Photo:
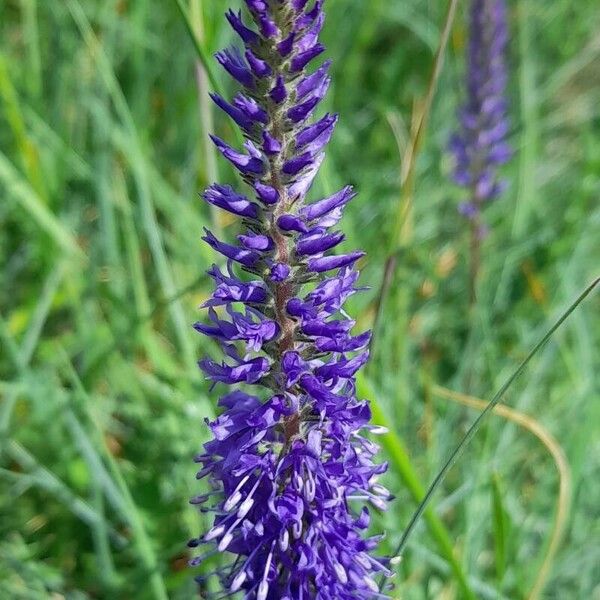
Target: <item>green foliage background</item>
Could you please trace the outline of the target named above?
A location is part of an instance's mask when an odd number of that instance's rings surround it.
[[[212,414],[215,401],[194,365],[199,355],[216,352],[190,328],[211,288],[204,272],[216,258],[198,239],[208,222],[232,237],[236,225],[202,205],[196,193],[213,178],[214,155],[205,142],[207,128],[234,142],[231,124],[208,108],[206,86],[197,84],[195,51],[174,0],[0,0],[0,599],[87,598],[192,598],[196,593],[186,562],[185,543],[202,525],[186,500],[198,491],[192,459],[206,436],[203,418]],[[377,526],[386,530],[385,551],[394,548],[416,505],[415,501],[477,413],[442,397],[436,385],[488,399],[566,305],[600,270],[600,9],[594,0],[510,0],[511,140],[517,152],[505,173],[511,184],[505,198],[486,211],[492,231],[484,245],[484,263],[477,305],[469,310],[466,227],[455,209],[462,193],[449,182],[450,163],[445,150],[462,94],[466,2],[461,2],[417,167],[411,231],[398,247],[394,230],[401,210],[401,178],[413,117],[426,92],[447,2],[416,0],[329,0],[325,40],[334,63],[334,85],[326,108],[341,113],[341,121],[314,196],[352,182],[361,193],[345,216],[348,245],[368,250],[362,282],[372,287],[349,306],[363,328],[372,326],[385,260],[396,252],[399,263],[382,311],[375,352],[360,390],[375,401],[390,430],[383,455],[392,463],[386,483],[398,497]],[[431,513],[418,527],[398,568],[394,598],[529,598],[554,527],[559,485],[555,464],[538,438],[494,415],[452,472]],[[597,296],[586,303],[538,357],[506,401],[554,434],[571,468],[570,507],[565,533],[540,597],[559,600],[600,598],[600,304]],[[208,54],[230,42],[221,0],[183,0]],[[233,174],[220,162],[216,176],[233,182]],[[217,72],[219,86],[231,83]]]

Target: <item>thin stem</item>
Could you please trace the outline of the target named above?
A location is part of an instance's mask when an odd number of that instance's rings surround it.
[[[416,118],[409,146],[403,158],[408,163],[405,169],[403,165],[403,177],[400,204],[391,240],[391,250],[386,260],[379,291],[377,297],[371,350],[374,355],[377,328],[385,302],[393,283],[398,261],[398,251],[410,245],[413,236],[412,213],[415,183],[415,171],[417,158],[424,140],[433,101],[442,69],[449,39],[458,6],[460,0],[450,0],[447,11],[438,49],[435,57],[426,95],[423,103]]]
[[[392,421],[387,415],[378,400],[378,396],[364,376],[359,375],[357,379],[357,389],[360,396],[369,399],[372,415],[372,419],[374,423],[385,426],[389,429],[388,433],[381,436],[381,443],[389,458],[391,467],[400,478],[410,496],[416,504],[420,503],[425,495],[425,489],[412,462],[408,451],[400,436],[396,433],[391,425]],[[456,554],[451,536],[443,522],[436,512],[430,507],[425,510],[424,517],[428,530],[436,544],[442,557],[447,561],[458,584],[463,599],[467,600],[475,600],[475,596],[471,588],[466,575]],[[382,578],[381,586],[386,579]]]
[[[275,244],[276,251],[275,261],[291,269],[291,254],[288,238],[282,234],[277,225],[277,218],[289,210],[290,201],[287,189],[281,177],[282,167],[288,158],[287,154],[289,146],[285,137],[285,101],[282,107],[276,107],[267,99],[270,133],[273,137],[281,142],[283,150],[280,154],[269,157],[270,175],[270,184],[277,192],[279,196],[279,201],[271,217],[269,225],[269,232]],[[294,284],[287,280],[275,283],[273,291],[275,302],[275,316],[281,332],[277,345],[278,372],[282,371],[281,362],[285,353],[293,349],[295,345],[295,339],[296,324],[288,315],[286,310],[287,304],[294,294]],[[301,418],[300,413],[295,413],[286,418],[284,422],[284,432],[286,444],[299,433]],[[274,46],[283,40],[292,32],[282,26],[280,37],[273,42]],[[283,60],[279,59],[279,64],[273,65],[274,73],[284,73]],[[278,52],[274,51],[273,56],[279,56]],[[285,19],[280,20],[285,23]]]
[[[551,568],[565,531],[569,513],[572,490],[572,478],[569,463],[561,446],[551,433],[539,422],[527,415],[499,403],[494,410],[495,414],[513,422],[532,433],[546,447],[554,462],[559,478],[559,488],[554,522],[548,546],[543,561],[531,590],[527,596],[527,600],[537,600],[543,591],[548,579]],[[486,402],[477,398],[447,389],[441,386],[434,385],[432,390],[435,394],[475,409],[482,410],[486,408]]]
[[[470,247],[469,256],[469,299],[471,310],[477,302],[477,290],[481,264],[481,221],[478,215],[469,221],[469,243]]]
[[[501,400],[512,385],[523,373],[531,361],[569,317],[600,283],[600,278],[596,278],[558,320],[538,343],[495,395],[475,421],[443,466],[430,486],[421,503],[415,512],[403,534],[397,549],[396,554],[400,555],[420,518],[437,490],[466,447],[478,431],[484,420]]]
[[[201,151],[201,162],[205,167],[205,176],[207,185],[217,182],[219,178],[218,167],[215,148],[209,136],[214,130],[213,108],[209,96],[210,82],[208,74],[202,60],[198,58],[195,66],[200,120],[203,130],[200,143]],[[206,36],[203,11],[199,0],[190,0],[190,18],[193,24],[195,38],[201,46],[205,47]],[[219,237],[222,229],[218,209],[211,205],[210,207],[211,223]]]

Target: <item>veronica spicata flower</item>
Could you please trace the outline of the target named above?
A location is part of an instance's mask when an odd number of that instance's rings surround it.
[[[248,17],[230,10],[226,16],[245,47],[217,53],[217,60],[243,88],[231,101],[213,94],[213,100],[240,128],[246,140],[241,150],[214,136],[216,147],[241,175],[248,188],[245,195],[225,185],[214,185],[204,192],[204,200],[240,217],[244,230],[235,243],[223,242],[206,230],[205,241],[226,258],[226,268],[212,267],[209,272],[217,288],[208,303],[211,324],[196,324],[197,329],[220,344],[226,357],[222,363],[206,359],[199,364],[211,381],[237,387],[220,399],[221,414],[210,426],[212,437],[196,460],[201,466],[198,479],[207,478],[211,491],[191,500],[215,518],[211,528],[189,544],[199,550],[194,565],[218,555],[220,567],[197,581],[217,575],[221,589],[217,597],[241,597],[252,600],[339,600],[383,598],[374,577],[391,575],[386,560],[373,557],[379,538],[365,535],[370,521],[369,506],[384,510],[390,493],[376,481],[387,466],[373,462],[378,447],[363,434],[381,430],[370,425],[369,404],[356,398],[355,375],[368,358],[369,333],[353,334],[354,321],[342,310],[345,300],[357,291],[355,266],[363,252],[330,253],[345,239],[343,233],[335,229],[354,194],[350,186],[314,203],[305,202],[338,118],[332,114],[311,118],[330,85],[329,61],[310,71],[309,66],[324,50],[318,39],[324,20],[322,0],[247,0]],[[253,394],[239,384],[256,386]]]
[[[508,35],[505,0],[472,0],[470,14],[470,36],[468,49],[466,82],[467,94],[466,103],[460,114],[461,131],[453,136],[450,146],[456,162],[454,174],[455,181],[469,190],[469,199],[460,205],[460,212],[468,218],[478,222],[483,204],[499,197],[506,186],[498,175],[498,167],[508,161],[512,153],[506,139],[509,129],[506,97],[507,73],[505,58]]]

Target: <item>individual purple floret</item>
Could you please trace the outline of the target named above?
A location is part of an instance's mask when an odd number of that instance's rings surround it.
[[[374,461],[378,447],[364,435],[382,431],[369,425],[370,407],[356,396],[355,375],[368,359],[369,332],[353,336],[354,323],[343,310],[344,301],[358,291],[356,266],[363,252],[330,253],[345,240],[342,232],[334,229],[354,194],[350,186],[318,202],[305,202],[336,124],[336,114],[309,120],[329,87],[329,61],[309,73],[309,65],[325,50],[317,39],[324,22],[323,0],[246,0],[247,16],[229,10],[226,17],[244,45],[243,51],[231,49],[218,53],[217,60],[244,89],[231,102],[213,94],[213,100],[241,129],[246,141],[241,151],[213,135],[215,146],[237,169],[248,186],[245,195],[223,185],[212,185],[202,196],[208,202],[240,217],[245,228],[235,243],[223,242],[206,230],[204,240],[227,259],[226,273],[214,265],[209,272],[217,287],[205,306],[209,307],[209,323],[196,325],[196,329],[221,346],[225,361],[204,360],[199,364],[211,382],[238,387],[220,399],[221,415],[209,425],[212,437],[196,460],[200,464],[199,479],[207,478],[211,491],[191,500],[204,512],[213,515],[212,527],[189,545],[200,550],[192,565],[206,563],[206,575],[198,578],[204,597],[256,600],[361,600],[385,597],[375,579],[391,577],[387,559],[373,557],[379,538],[367,536],[371,508],[384,511],[390,494],[377,480],[387,467]],[[210,594],[214,586],[205,582],[216,576],[221,591]]]
[[[454,178],[457,183],[469,190],[469,199],[460,205],[459,210],[467,218],[477,223],[480,235],[483,231],[479,218],[483,204],[499,197],[506,186],[498,175],[498,167],[508,161],[512,153],[506,139],[509,129],[506,96],[507,74],[505,55],[508,38],[507,21],[505,0],[472,0],[470,15],[470,37],[468,50],[466,83],[467,97],[465,105],[460,114],[461,131],[452,137],[450,147],[456,162]]]

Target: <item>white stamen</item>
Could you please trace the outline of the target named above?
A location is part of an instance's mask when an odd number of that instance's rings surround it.
[[[390,496],[391,492],[381,484],[376,484],[372,486],[372,490],[376,493],[383,496]]]
[[[224,508],[225,511],[230,511],[238,504],[242,497],[242,495],[240,492],[241,489],[249,479],[250,475],[246,475],[238,484],[233,492],[225,503]]]
[[[362,553],[355,556],[354,559],[357,562],[363,567],[366,569],[369,569],[371,565],[369,558],[363,553]]]
[[[293,526],[292,527],[292,532],[295,539],[300,539],[302,532],[303,527],[301,522],[294,522]]]
[[[388,507],[385,501],[380,498],[376,497],[371,497],[371,502],[374,506],[380,510],[385,511],[386,511]]]
[[[218,546],[217,547],[220,552],[223,552],[229,545],[233,539],[233,536],[229,531],[221,540]]]
[[[305,487],[305,498],[307,502],[311,502],[314,500],[316,493],[316,485],[313,477],[309,475],[304,487]]]
[[[379,588],[377,584],[374,580],[367,576],[363,576],[363,580],[368,587],[374,592],[379,592]]]
[[[247,498],[240,506],[239,510],[238,511],[237,516],[239,519],[243,519],[248,513],[251,509],[254,504],[254,500],[251,498]]]
[[[279,544],[281,551],[285,552],[288,549],[289,545],[289,533],[287,529],[282,533],[280,537]]]
[[[231,495],[228,499],[224,504],[223,507],[224,511],[228,512],[232,510],[240,501],[242,498],[242,494],[238,491]]]
[[[389,433],[389,429],[387,427],[383,426],[374,426],[370,428],[370,432],[374,435],[384,435]]]
[[[339,580],[342,584],[346,584],[348,581],[348,579],[346,571],[340,563],[336,562],[334,564],[334,569],[337,575]]]
[[[302,479],[298,473],[294,473],[293,479],[293,483],[295,490],[299,492],[302,490],[304,483]]]
[[[268,575],[271,565],[273,555],[273,551],[275,543],[274,541],[269,554],[266,563],[262,581],[261,582],[258,589],[256,600],[266,600],[268,592],[269,586],[267,580]]]
[[[268,592],[269,587],[267,582],[263,580],[260,584],[259,586],[257,595],[256,600],[266,600]]]
[[[211,529],[206,535],[204,539],[206,540],[204,541],[210,541],[218,537],[224,533],[225,531],[225,527],[224,525],[220,525]]]
[[[245,571],[241,571],[234,579],[230,587],[230,591],[233,592],[237,592],[241,587],[246,580],[247,579],[247,575]]]
[[[242,519],[246,516],[253,506],[255,502],[253,499],[253,496],[258,486],[262,479],[262,476],[257,479],[257,480],[248,494],[245,500],[240,507],[237,514],[238,518]]]

